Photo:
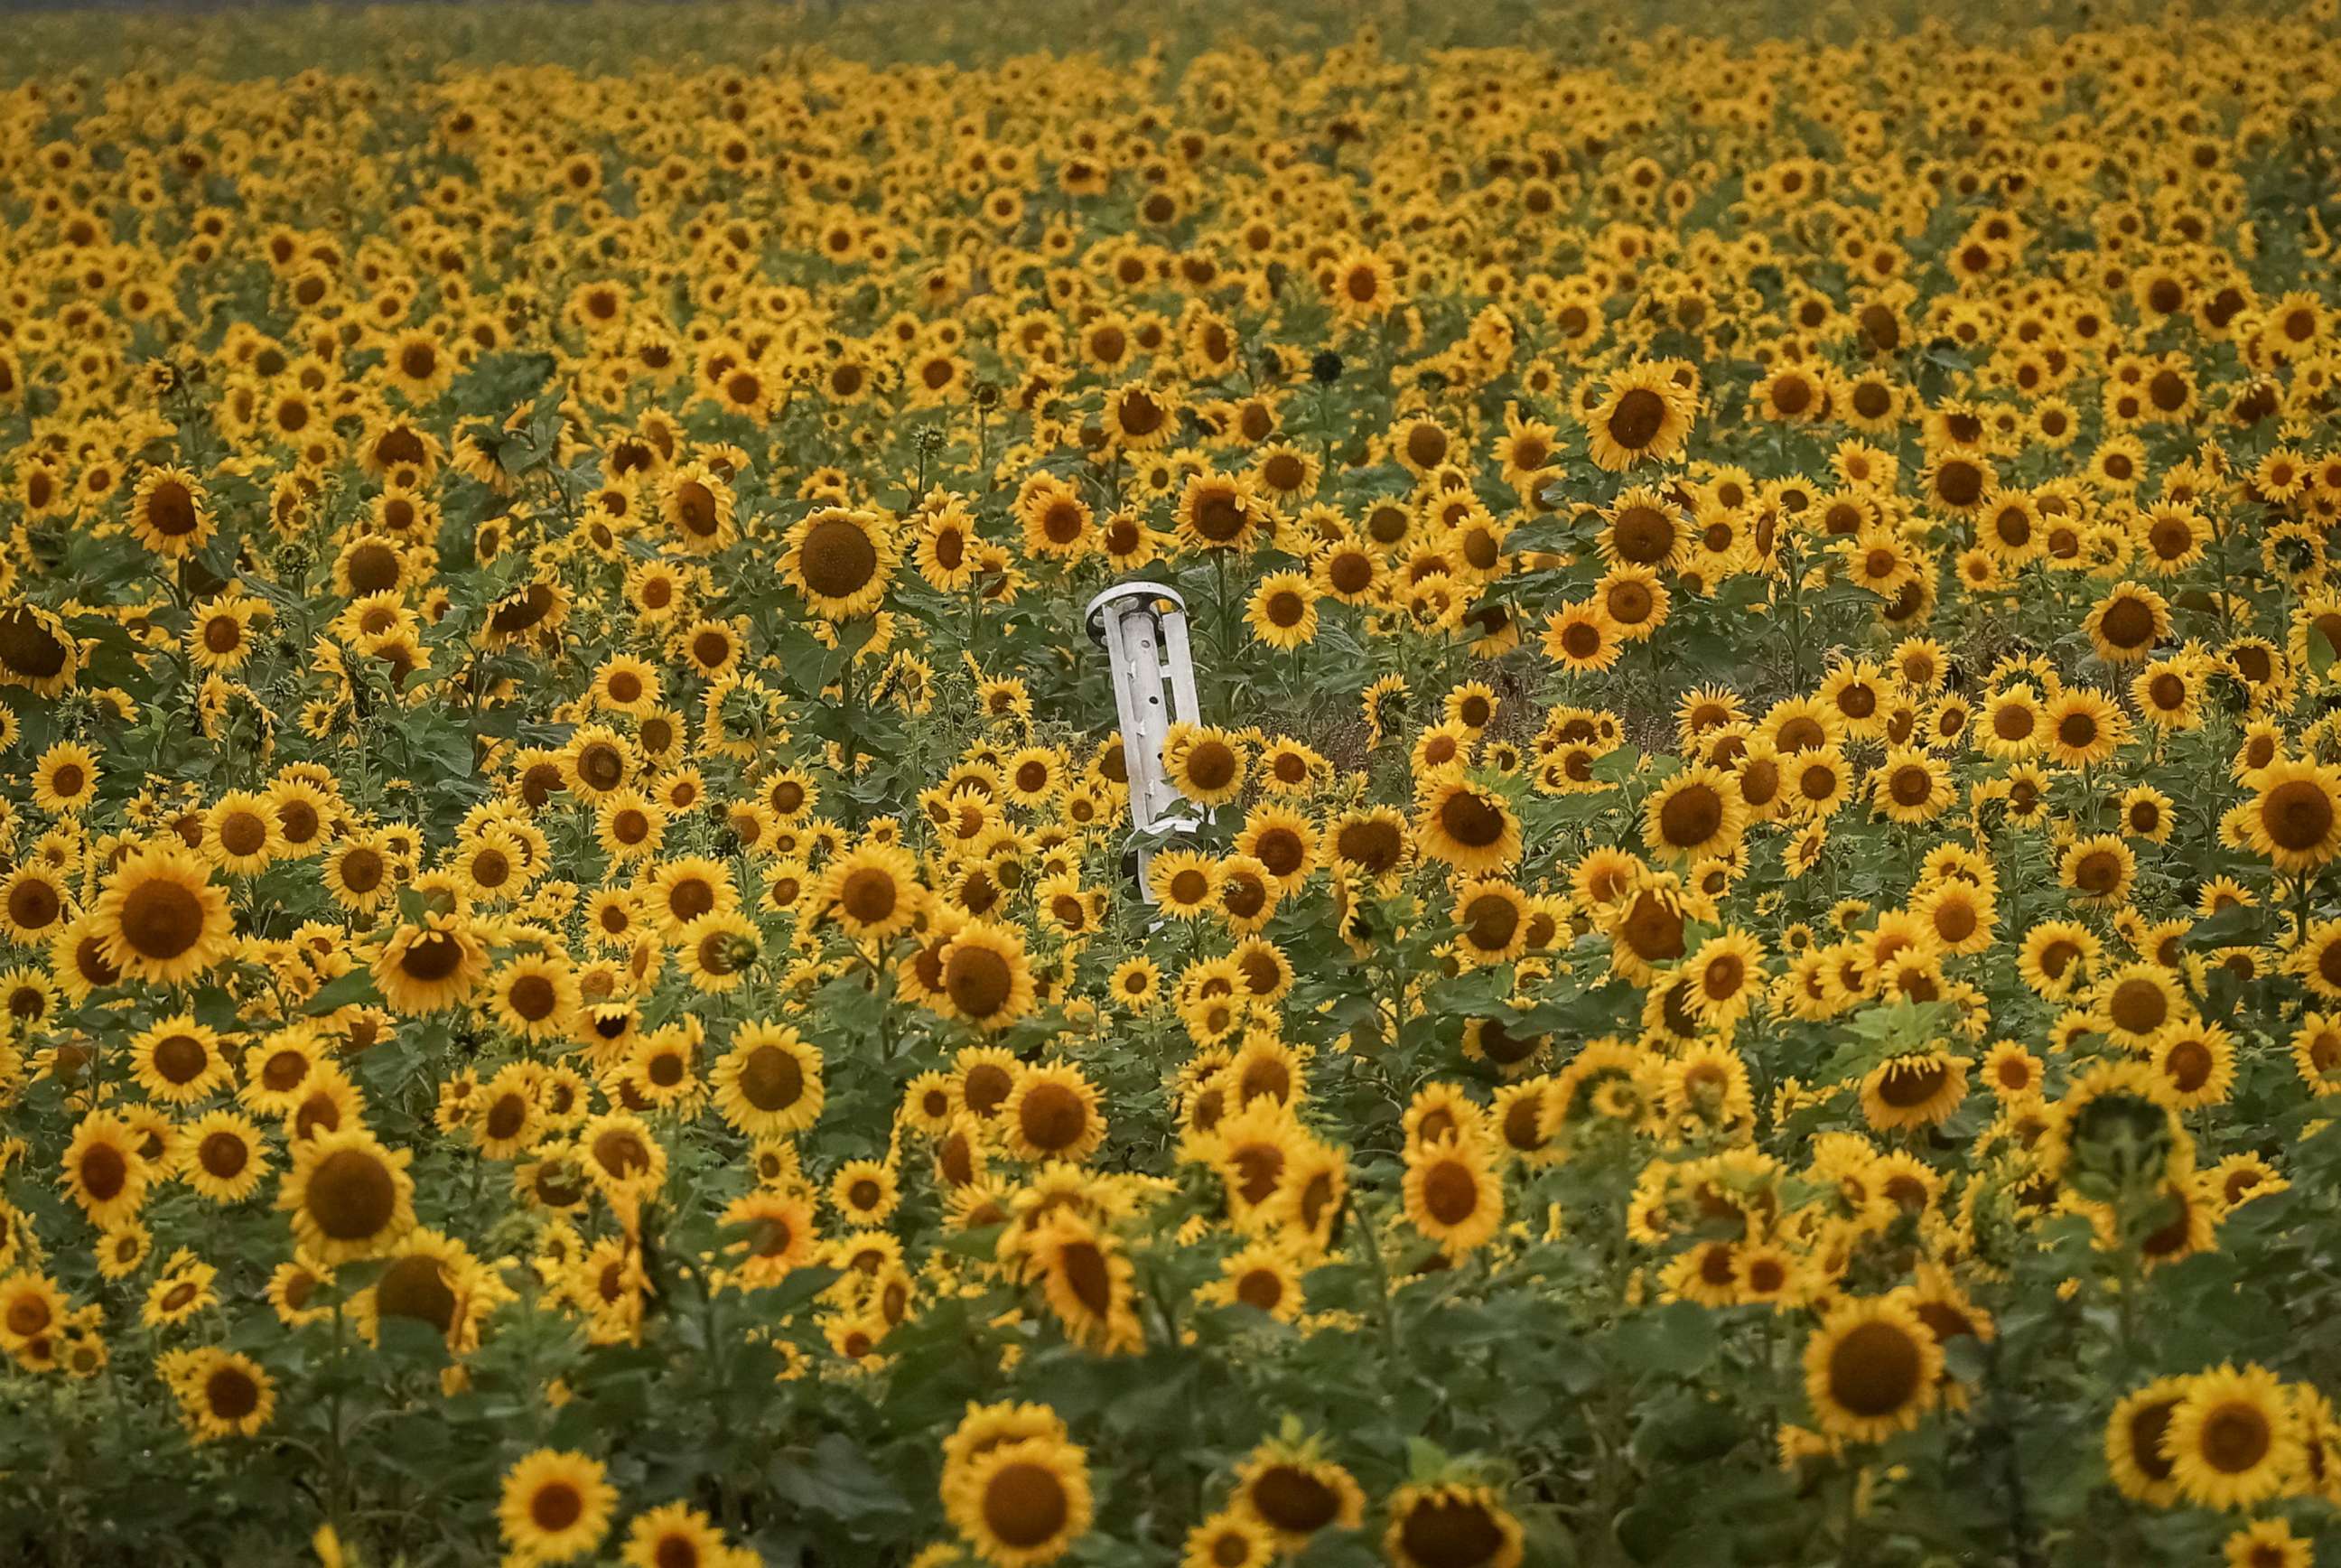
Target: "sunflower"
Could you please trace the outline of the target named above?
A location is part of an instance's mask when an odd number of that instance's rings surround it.
[[[2171,636],[2171,622],[2167,600],[2154,590],[2135,583],[2124,582],[2105,594],[2088,614],[2084,625],[2100,658],[2111,664],[2133,664],[2145,660],[2154,646]]]
[[[1694,1015],[1715,1029],[1727,1031],[1754,1005],[1765,986],[1764,949],[1756,938],[1743,932],[1728,930],[1708,938],[1684,965],[1690,986],[1687,1004]]]
[[[1174,790],[1197,804],[1210,806],[1230,803],[1241,794],[1249,765],[1248,754],[1237,736],[1224,730],[1182,724],[1173,726],[1163,740],[1162,756],[1165,776]]]
[[[1834,815],[1851,796],[1852,772],[1843,754],[1833,745],[1782,758],[1779,764],[1787,784],[1781,794],[1789,814],[1818,823]]]
[[[739,1026],[730,1049],[717,1061],[711,1077],[715,1104],[727,1122],[749,1136],[762,1138],[792,1134],[811,1126],[821,1114],[825,1100],[822,1053],[788,1026],[771,1023],[751,1023]]]
[[[1013,929],[973,919],[951,935],[941,953],[940,985],[929,1004],[946,1015],[963,1019],[987,1033],[1002,1029],[1031,1013],[1035,1002],[1034,985],[1021,935]]]
[[[225,674],[239,670],[251,657],[254,650],[253,622],[269,614],[265,601],[245,598],[233,591],[205,600],[196,606],[185,636],[185,649],[193,663],[204,671]]]
[[[1484,875],[1499,872],[1519,859],[1522,845],[1520,823],[1513,804],[1504,794],[1471,781],[1459,769],[1448,769],[1424,781],[1419,790],[1415,831],[1424,853],[1466,874]]]
[[[722,476],[703,462],[692,462],[678,466],[663,476],[660,491],[660,508],[662,518],[688,553],[702,555],[715,554],[729,546],[737,536],[734,522],[737,502],[732,488]]]
[[[732,1558],[722,1533],[705,1513],[685,1503],[675,1502],[643,1512],[633,1520],[620,1558],[625,1568],[719,1568]]]
[[[1310,573],[1317,590],[1340,604],[1355,604],[1372,601],[1385,583],[1387,569],[1382,558],[1367,544],[1346,535],[1328,542],[1316,553]]]
[[[2168,1104],[2183,1111],[2225,1103],[2236,1079],[2236,1044],[2230,1033],[2220,1025],[2182,1021],[2167,1026],[2145,1046],[2156,1072],[2168,1085]]]
[[[1474,1130],[1453,1137],[1410,1145],[1402,1190],[1406,1213],[1410,1223],[1452,1256],[1460,1256],[1484,1244],[1500,1226],[1504,1206],[1503,1183],[1489,1146]]]
[[[1563,605],[1548,622],[1539,644],[1546,654],[1570,673],[1603,672],[1613,666],[1623,654],[1625,644],[1631,639],[1611,619],[1599,598],[1586,603]]]
[[[814,1263],[820,1243],[811,1200],[797,1190],[768,1188],[751,1193],[732,1201],[722,1213],[722,1225],[742,1234],[727,1250],[735,1260],[732,1274],[743,1289],[759,1289],[781,1283],[791,1274]]]
[[[1188,1533],[1178,1568],[1270,1568],[1277,1553],[1265,1527],[1238,1510],[1224,1509],[1210,1516]]]
[[[115,1227],[130,1222],[143,1204],[153,1173],[141,1151],[142,1137],[127,1120],[109,1111],[92,1111],[81,1118],[62,1160],[65,1193],[99,1228]]]
[[[16,603],[0,608],[0,684],[23,687],[40,697],[54,698],[75,685],[84,657],[83,647],[55,614],[27,604]]]
[[[1458,886],[1449,918],[1459,929],[1454,948],[1460,960],[1473,966],[1504,962],[1519,956],[1528,946],[1529,903],[1528,896],[1509,883],[1490,879],[1469,879]]]
[[[1173,918],[1190,921],[1200,918],[1212,904],[1218,892],[1220,864],[1211,857],[1195,850],[1166,849],[1151,856],[1146,869],[1146,886],[1162,913]]]
[[[212,1346],[188,1351],[170,1353],[157,1359],[157,1369],[179,1402],[182,1413],[195,1442],[201,1443],[232,1436],[253,1436],[267,1424],[275,1409],[274,1381],[260,1363],[245,1354]]]
[[[1679,450],[1689,434],[1698,400],[1664,365],[1643,364],[1611,376],[1602,398],[1586,419],[1589,457],[1596,465],[1609,472],[1621,472],[1639,463],[1667,461]]]
[[[524,954],[509,961],[486,982],[487,1007],[498,1023],[522,1040],[539,1041],[567,1034],[583,998],[576,978],[566,963],[544,954]]]
[[[2071,893],[2073,904],[2081,908],[2106,909],[2121,904],[2128,895],[2136,875],[2136,854],[2117,834],[2099,834],[2078,839],[2067,846],[2057,860],[2059,884]]]
[[[54,815],[77,814],[94,800],[100,774],[97,758],[87,747],[75,742],[60,742],[44,752],[35,765],[32,780],[33,803]]]
[[[1144,1349],[1144,1331],[1134,1307],[1137,1298],[1134,1266],[1115,1237],[1071,1207],[1057,1207],[1020,1242],[1025,1279],[1041,1283],[1050,1309],[1073,1342],[1098,1354],[1137,1353]]]
[[[2041,722],[2047,754],[2057,764],[2073,769],[2101,765],[2111,759],[2127,738],[2128,724],[2119,708],[2101,694],[2084,687],[2068,687],[2049,700],[2042,708]]]
[[[1803,1360],[1807,1393],[1821,1429],[1833,1436],[1858,1443],[1875,1443],[1916,1426],[1921,1414],[1935,1403],[1943,1366],[1943,1350],[1908,1298],[1898,1293],[1881,1297],[1848,1297],[1831,1311],[1808,1340]]]
[[[214,862],[223,869],[240,875],[254,875],[263,871],[284,851],[282,828],[263,794],[237,789],[224,794],[206,814],[204,844]]]
[[[167,465],[148,470],[142,475],[131,496],[129,518],[132,532],[143,546],[166,560],[176,562],[204,548],[215,533],[215,523],[205,490],[195,474],[183,468]]]
[[[225,890],[211,884],[207,869],[189,851],[152,844],[131,853],[118,864],[92,911],[103,932],[107,959],[127,977],[159,984],[177,984],[204,972],[226,954],[234,936]],[[9,914],[15,919],[16,891],[10,887]]]
[[[2159,1509],[2174,1506],[2180,1497],[2172,1463],[2166,1455],[2165,1443],[2174,1413],[2192,1380],[2174,1375],[2157,1380],[2131,1392],[2117,1403],[2107,1420],[2104,1445],[2107,1471],[2117,1488],[2127,1498]]]
[[[1190,475],[1177,500],[1175,514],[1178,538],[1186,549],[1198,553],[1218,550],[1243,554],[1271,520],[1271,507],[1259,494],[1255,481],[1248,474],[1225,474],[1209,471]]]
[[[497,1513],[502,1537],[516,1556],[533,1564],[568,1562],[596,1551],[605,1536],[619,1496],[605,1479],[603,1464],[578,1452],[538,1449],[515,1463],[503,1477]]]
[[[2224,1568],[2314,1568],[2315,1542],[2296,1535],[2285,1520],[2259,1520],[2231,1533],[2223,1545]]]
[[[921,915],[926,894],[918,881],[916,861],[901,846],[868,842],[834,862],[822,878],[821,901],[850,937],[882,942],[909,929]]]
[[[428,914],[423,925],[403,924],[395,928],[372,966],[377,992],[394,1011],[411,1016],[434,1013],[463,1002],[478,985],[486,967],[486,952],[470,923],[458,915]]]
[[[1518,1568],[1523,1558],[1523,1530],[1518,1519],[1505,1507],[1500,1494],[1489,1486],[1450,1483],[1439,1485],[1408,1484],[1393,1493],[1388,1504],[1390,1521],[1383,1538],[1383,1553],[1396,1568]]]
[[[1315,589],[1308,574],[1295,571],[1270,573],[1262,577],[1247,603],[1245,619],[1255,639],[1279,651],[1292,651],[1313,642],[1319,626]]]
[[[803,596],[815,614],[833,621],[869,616],[882,602],[900,554],[890,524],[878,514],[827,506],[810,514],[790,529],[779,567],[782,579]]]
[[[391,1250],[415,1223],[413,1203],[413,1183],[407,1172],[412,1152],[387,1148],[361,1128],[334,1133],[296,1144],[278,1199],[278,1207],[290,1211],[296,1241],[305,1254],[325,1264],[379,1256]]]
[[[1085,1451],[1056,1436],[1036,1436],[997,1443],[945,1469],[942,1489],[945,1514],[963,1541],[994,1568],[1033,1568],[1060,1559],[1090,1530],[1092,1503]]]
[[[1103,1142],[1107,1124],[1099,1110],[1099,1094],[1077,1068],[1065,1064],[1022,1067],[1001,1114],[1008,1148],[1020,1158],[1035,1161],[1047,1159],[1084,1160]]]
[[[1966,1094],[1968,1061],[1937,1051],[1896,1057],[1876,1067],[1861,1082],[1861,1101],[1865,1118],[1876,1130],[1886,1131],[1937,1125],[1956,1111]]]
[[[1644,804],[1642,838],[1653,854],[1682,860],[1728,854],[1738,840],[1746,823],[1746,806],[1739,792],[1723,772],[1711,766],[1696,766],[1677,774],[1651,794]]]
[[[2247,1509],[2291,1487],[2306,1459],[2292,1403],[2276,1375],[2256,1365],[2237,1369],[2231,1364],[2187,1379],[2161,1437],[2159,1451],[2183,1499],[2201,1508]]]
[[[2255,798],[2236,808],[2229,818],[2239,824],[2242,840],[2277,871],[2286,874],[2315,872],[2341,854],[2341,771],[2307,761],[2278,759],[2254,778]]]
[[[251,1195],[268,1174],[268,1152],[258,1127],[239,1114],[223,1110],[210,1113],[187,1124],[181,1134],[178,1154],[178,1173],[193,1189],[217,1204],[231,1204]]]
[[[233,1070],[218,1034],[186,1014],[160,1018],[131,1039],[132,1074],[150,1099],[165,1104],[184,1105],[198,1102],[230,1081]]]
[[[54,1282],[36,1272],[19,1272],[0,1276],[0,1348],[20,1354],[61,1332],[68,1320],[68,1302],[65,1293]]]
[[[861,1159],[845,1162],[833,1175],[829,1189],[830,1203],[849,1223],[868,1226],[882,1225],[900,1203],[901,1191],[898,1174],[891,1164],[878,1160]]]
[[[1363,1492],[1346,1468],[1322,1456],[1320,1441],[1312,1437],[1297,1443],[1281,1437],[1258,1446],[1235,1473],[1234,1493],[1236,1509],[1268,1530],[1278,1550],[1288,1554],[1300,1553],[1320,1532],[1329,1529],[1356,1530],[1363,1524]]]

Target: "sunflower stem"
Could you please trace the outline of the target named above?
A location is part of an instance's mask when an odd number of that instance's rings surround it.
[[[1354,1191],[1345,1191],[1343,1202],[1348,1223],[1363,1239],[1364,1251],[1375,1283],[1385,1354],[1393,1372],[1400,1365],[1401,1343],[1394,1308],[1389,1275],[1376,1234],[1365,1223],[1358,1206]]]
[[[332,1386],[328,1401],[328,1477],[327,1518],[339,1534],[346,1529],[348,1515],[348,1463],[344,1441],[344,1378],[346,1358],[347,1333],[344,1308],[337,1293],[334,1307],[334,1343],[332,1361]]]

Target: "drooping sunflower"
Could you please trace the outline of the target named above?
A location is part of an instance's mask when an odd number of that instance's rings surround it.
[[[215,532],[215,523],[204,488],[195,474],[181,467],[166,465],[147,470],[141,477],[132,494],[129,516],[132,532],[141,544],[167,561],[177,561],[204,547]]]
[[[1020,1241],[1025,1278],[1041,1284],[1050,1308],[1073,1342],[1098,1354],[1136,1353],[1144,1348],[1145,1333],[1136,1311],[1135,1267],[1114,1234],[1071,1207],[1059,1206]]]
[[[2163,1377],[2132,1391],[2117,1403],[2107,1420],[2104,1445],[2107,1471],[2117,1488],[2128,1499],[2159,1508],[2172,1507],[2180,1497],[2172,1464],[2164,1449],[2172,1416],[2192,1380],[2182,1376]]]
[[[1898,1056],[1879,1065],[1863,1079],[1861,1089],[1862,1109],[1869,1125],[1881,1131],[1936,1125],[1949,1116],[1963,1100],[1967,1088],[1967,1060],[1938,1051]]]
[[[1388,1505],[1389,1523],[1383,1538],[1383,1553],[1395,1568],[1518,1568],[1523,1558],[1523,1527],[1504,1505],[1502,1496],[1493,1487],[1451,1483],[1439,1485],[1408,1484],[1392,1494]]]
[[[722,475],[703,462],[690,462],[675,468],[663,476],[660,491],[661,514],[675,537],[691,554],[703,555],[721,552],[738,537],[734,521],[737,502],[734,493]]]
[[[1348,1469],[1324,1456],[1320,1441],[1313,1437],[1295,1443],[1280,1438],[1260,1445],[1237,1471],[1234,1490],[1235,1507],[1267,1528],[1279,1550],[1287,1553],[1301,1552],[1318,1533],[1329,1528],[1357,1529],[1363,1523],[1364,1494]]]
[[[22,602],[0,607],[0,684],[20,686],[45,699],[55,696],[75,685],[85,656],[82,646],[55,614]]]

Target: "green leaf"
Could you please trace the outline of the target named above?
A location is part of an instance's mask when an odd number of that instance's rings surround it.
[[[1687,1376],[1705,1366],[1719,1348],[1719,1336],[1708,1310],[1689,1302],[1676,1302],[1626,1320],[1611,1336],[1619,1361],[1630,1368],[1663,1374]]]
[[[351,1004],[371,1003],[379,999],[370,970],[360,968],[329,982],[312,997],[307,1010],[312,1015],[329,1013]]]
[[[2224,947],[2256,944],[2264,939],[2265,911],[2236,904],[2197,922],[2183,935],[2180,945],[2183,951],[2199,952]]]
[[[871,1522],[911,1513],[911,1506],[899,1488],[872,1465],[852,1440],[841,1433],[831,1433],[818,1440],[802,1463],[777,1461],[768,1473],[774,1491],[806,1510],[850,1523],[859,1521]]]

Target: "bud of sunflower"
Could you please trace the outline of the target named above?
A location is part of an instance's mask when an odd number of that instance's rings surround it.
[[[2159,1106],[2143,1097],[2120,1092],[2097,1095],[2078,1112],[2072,1131],[2068,1182],[2084,1198],[2111,1203],[2149,1190],[2161,1179],[2170,1155],[2171,1132],[2168,1114]]]

